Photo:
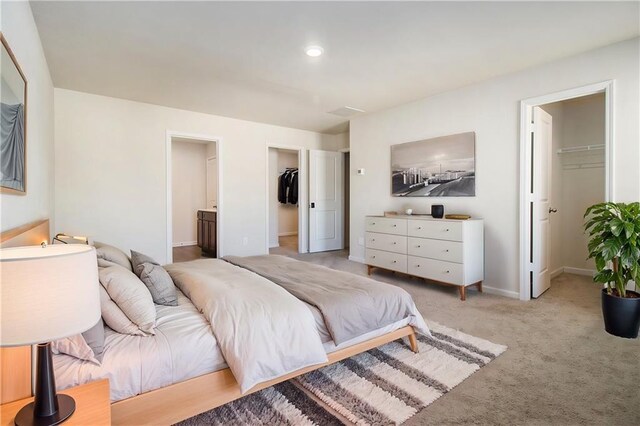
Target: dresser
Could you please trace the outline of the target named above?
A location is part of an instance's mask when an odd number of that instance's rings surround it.
[[[466,287],[473,285],[481,292],[484,275],[484,240],[483,223],[481,219],[458,220],[434,219],[430,216],[398,216],[393,217],[367,216],[365,222],[365,261],[370,275],[374,267],[402,273],[449,285],[458,286],[461,300],[466,300]]]

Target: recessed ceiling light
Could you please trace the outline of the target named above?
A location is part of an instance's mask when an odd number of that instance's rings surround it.
[[[322,47],[318,46],[309,46],[305,48],[305,50],[306,54],[311,57],[317,57],[322,55],[324,51]]]

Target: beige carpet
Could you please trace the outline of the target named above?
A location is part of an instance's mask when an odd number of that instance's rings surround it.
[[[577,425],[640,425],[640,339],[632,340],[616,338],[604,333],[600,311],[599,289],[586,277],[564,274],[553,281],[551,289],[538,300],[526,302],[469,291],[466,302],[459,301],[456,289],[425,284],[420,281],[383,272],[375,272],[372,278],[399,285],[412,294],[419,309],[426,318],[465,332],[510,347],[505,353],[408,421],[406,425],[432,424]],[[294,255],[298,259],[360,274],[366,274],[366,266],[348,261],[346,252]]]

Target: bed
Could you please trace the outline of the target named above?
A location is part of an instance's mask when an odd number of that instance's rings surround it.
[[[398,339],[406,337],[413,351],[418,351],[414,327],[428,333],[422,317],[416,314],[383,325],[375,329],[351,338],[336,334],[335,327],[327,327],[327,320],[316,306],[298,300],[294,310],[314,330],[302,329],[297,332],[316,335],[322,356],[309,357],[295,368],[285,367],[272,377],[262,375],[257,379],[238,370],[238,356],[230,356],[228,348],[252,348],[258,354],[267,349],[262,346],[272,344],[260,333],[262,321],[252,320],[252,327],[240,326],[238,322],[224,327],[235,329],[234,333],[219,335],[218,323],[228,320],[222,308],[212,306],[211,301],[221,299],[226,304],[226,299],[218,292],[231,281],[247,282],[249,286],[239,293],[231,292],[231,299],[251,299],[258,283],[260,287],[277,285],[251,270],[219,260],[209,260],[217,263],[212,273],[212,263],[195,261],[195,265],[175,264],[166,266],[179,287],[177,307],[157,306],[156,335],[143,337],[119,334],[107,329],[104,354],[100,366],[61,354],[53,356],[58,388],[65,388],[107,377],[110,381],[112,405],[112,420],[114,424],[171,424],[227,403],[248,394]],[[247,332],[247,328],[252,331],[239,344],[233,338]],[[180,279],[180,273],[190,269],[189,280]],[[269,291],[292,297],[287,291],[270,289]],[[279,305],[268,315],[277,315],[279,309],[286,310]],[[289,319],[291,330],[295,333],[297,325]],[[309,342],[296,342],[297,347],[304,348]],[[289,340],[297,340],[284,337],[286,350]],[[210,288],[202,283],[213,282]],[[28,352],[20,360],[24,363]],[[260,294],[255,301],[260,302]],[[253,363],[249,354],[249,364]]]

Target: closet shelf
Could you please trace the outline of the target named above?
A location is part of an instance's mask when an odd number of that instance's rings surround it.
[[[570,147],[564,148],[557,150],[557,154],[571,153],[578,152],[590,151],[599,150],[604,150],[605,148],[605,144],[599,144],[597,145],[590,145]]]

